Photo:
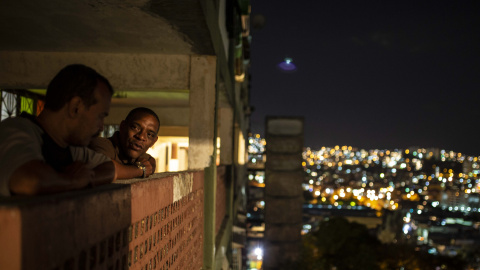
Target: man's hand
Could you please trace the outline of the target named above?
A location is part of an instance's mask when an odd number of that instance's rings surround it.
[[[152,174],[155,172],[156,168],[156,161],[151,155],[148,160],[150,163],[152,167],[153,172]]]
[[[66,177],[65,178],[70,180],[73,187],[76,188],[81,188],[85,187],[90,183],[94,186],[95,186],[93,181],[95,176],[95,172],[92,170],[87,168],[85,164],[81,162],[77,161],[75,161],[75,162],[68,166],[62,174]]]
[[[136,161],[138,162],[143,166],[145,166],[145,177],[149,177],[151,175],[155,172],[155,159],[151,158],[148,159],[148,160],[144,158],[140,158]],[[153,163],[152,161],[153,159]]]

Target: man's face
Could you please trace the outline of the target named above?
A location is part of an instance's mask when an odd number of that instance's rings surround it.
[[[158,139],[157,134],[159,128],[159,124],[156,118],[150,114],[144,113],[136,113],[127,123],[127,120],[122,121],[120,128],[120,146],[123,153],[132,159],[136,159],[147,151]]]
[[[88,108],[84,107],[79,113],[80,113],[76,127],[73,136],[75,136],[73,145],[84,146],[88,145],[93,138],[97,137],[99,133],[103,130],[104,120],[106,116],[108,116],[109,111],[111,102],[111,95],[105,83],[99,81],[94,91],[94,97],[97,102],[89,107]]]

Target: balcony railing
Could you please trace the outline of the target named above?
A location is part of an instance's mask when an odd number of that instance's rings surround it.
[[[112,184],[91,189],[46,196],[0,199],[0,264],[7,269],[80,269],[200,269],[203,263],[204,211],[216,211],[215,225],[217,234],[226,214],[225,167],[218,167],[217,174],[216,210],[204,210],[204,171],[190,171],[171,173],[156,174],[147,179],[125,180]]]

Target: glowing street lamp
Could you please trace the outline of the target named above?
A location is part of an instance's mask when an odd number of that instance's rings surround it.
[[[256,247],[258,248],[255,248],[254,253],[257,257],[257,260],[262,260],[263,252],[263,251],[260,247]]]

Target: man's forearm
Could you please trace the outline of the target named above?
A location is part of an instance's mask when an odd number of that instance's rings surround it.
[[[143,176],[143,170],[134,165],[126,165],[113,161],[115,165],[116,173],[116,179],[129,179],[141,177]]]
[[[116,167],[113,161],[110,161],[103,163],[94,168],[95,175],[93,180],[91,184],[95,186],[112,183],[113,182],[118,178]]]
[[[46,194],[72,190],[82,188],[88,185],[88,181],[71,181],[71,179],[66,179],[47,164],[40,160],[32,160],[22,165],[14,171],[9,180],[9,189],[13,194],[22,195],[31,195]]]

